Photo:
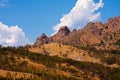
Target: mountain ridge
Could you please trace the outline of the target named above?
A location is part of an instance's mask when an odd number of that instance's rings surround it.
[[[115,50],[117,49],[120,48],[120,46],[115,43],[120,43],[118,42],[120,40],[120,36],[119,35],[120,34],[120,16],[108,19],[108,21],[106,23],[102,23],[102,22],[89,22],[83,29],[78,29],[77,31],[76,29],[73,29],[73,31],[70,31],[67,26],[63,26],[58,31],[57,33],[52,36],[46,38],[45,40],[41,40],[42,39],[42,37],[38,37],[35,43],[33,44],[34,46],[39,46],[39,45],[48,44],[48,43],[61,43],[61,44],[67,44],[68,45],[76,46],[77,47],[79,46],[80,47],[92,46],[95,47],[96,49],[99,49],[99,50],[110,50],[110,49],[115,49]],[[36,42],[40,42],[40,43],[36,44]],[[38,38],[41,38],[41,39],[38,39]]]
[[[110,18],[107,23],[95,22],[97,23],[92,22],[88,23],[83,29],[78,29],[80,30],[73,29],[71,32],[66,25],[60,28],[58,32],[54,35],[49,37],[44,33],[37,38],[35,44],[29,47],[29,45],[16,47],[9,47],[11,46],[6,47],[0,46],[0,80],[120,80],[120,28],[120,17]]]

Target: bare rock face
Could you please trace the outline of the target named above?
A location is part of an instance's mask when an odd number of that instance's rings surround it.
[[[83,47],[90,46],[94,47],[98,49],[103,49],[103,50],[107,49],[111,50],[109,49],[118,49],[120,48],[120,44],[116,44],[119,43],[120,43],[120,42],[117,41],[120,41],[120,16],[118,17],[108,19],[108,21],[107,22],[103,24],[102,22],[98,22],[94,23],[95,22],[89,22],[83,29],[77,30],[75,29],[71,32],[68,28],[67,26],[62,26],[55,35],[54,35],[50,37],[48,37],[44,34],[43,34],[39,37],[37,39],[34,45],[39,45],[55,42],[55,43],[59,43],[75,46],[81,46]]]
[[[35,44],[34,42],[34,46],[38,46],[43,44],[47,44],[49,42],[49,38],[47,37],[45,33],[44,33],[39,37],[37,38]]]
[[[65,39],[66,41],[66,37],[68,37],[71,32],[70,31],[67,26],[62,26],[55,35],[52,36],[48,39],[52,40],[52,42],[62,43],[66,42]]]
[[[103,24],[99,22],[100,23],[95,23],[91,22],[87,24],[84,29],[81,30],[81,35],[80,40],[81,44],[86,46],[87,45],[93,45],[97,44],[101,42],[101,29],[103,28]]]
[[[70,31],[67,26],[62,26],[57,33],[56,35],[55,33],[55,36],[60,37],[68,36],[70,33]]]

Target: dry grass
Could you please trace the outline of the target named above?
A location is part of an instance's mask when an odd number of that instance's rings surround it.
[[[111,67],[118,68],[119,66],[117,64],[109,65],[105,63],[101,62],[100,58],[96,58],[89,55],[87,51],[80,49],[78,49],[78,48],[66,45],[64,45],[56,43],[52,43],[48,44],[45,44],[41,46],[38,48],[30,48],[29,51],[39,53],[47,53],[51,56],[55,56],[58,55],[60,57],[64,58],[68,58],[79,61],[93,62],[94,63],[102,64],[107,67]]]
[[[57,69],[49,68],[42,64],[36,63],[33,62],[26,58],[19,58],[19,62],[21,62],[25,61],[29,64],[27,65],[36,69],[44,72],[44,71],[49,74],[49,73],[55,75],[53,74],[59,75],[63,75],[69,77],[73,76],[70,74],[72,73],[67,72]]]
[[[49,53],[50,56],[54,56],[57,55],[64,58],[68,58],[81,61],[85,61],[99,63],[100,61],[101,60],[90,57],[88,53],[86,51],[79,49],[78,49],[74,47],[60,44],[56,43],[51,43],[49,44],[45,44],[41,46],[38,48],[32,48],[28,49],[32,52],[41,53]]]
[[[28,73],[18,72],[5,70],[0,70],[0,76],[5,77],[14,78],[12,79],[19,78],[31,78],[36,77],[38,76]]]

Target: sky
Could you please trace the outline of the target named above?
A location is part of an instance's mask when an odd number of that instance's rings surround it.
[[[59,29],[60,27],[65,25],[69,27],[72,30],[74,28],[80,29],[84,27],[86,24],[87,23],[91,21],[97,21],[106,22],[108,18],[111,18],[116,16],[120,16],[120,9],[119,11],[120,5],[120,0],[0,0],[0,44],[4,46],[16,46],[23,45],[27,43],[33,43],[40,34],[45,33],[49,36],[56,33]]]

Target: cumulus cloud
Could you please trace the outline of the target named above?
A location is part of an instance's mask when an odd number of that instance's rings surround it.
[[[77,0],[76,4],[75,5],[69,13],[64,15],[60,20],[60,23],[55,26],[54,29],[55,33],[54,34],[58,31],[61,26],[67,26],[71,29],[75,28],[79,29],[84,27],[88,22],[95,21],[99,20],[100,18],[101,13],[96,11],[100,9],[99,8],[103,7],[104,4],[102,0],[98,0],[100,1],[97,3],[96,3],[92,0]]]
[[[26,39],[25,34],[22,29],[17,26],[18,25],[14,26],[12,26],[8,27],[10,26],[3,24],[1,21],[0,23],[0,45],[7,46],[21,46],[27,44],[28,42],[27,37]]]

